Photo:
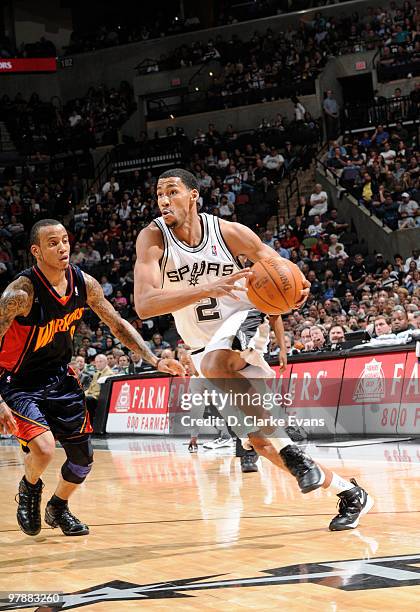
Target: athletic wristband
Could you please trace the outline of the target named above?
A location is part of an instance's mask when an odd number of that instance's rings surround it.
[[[159,363],[164,359],[160,358],[159,358],[157,362],[155,368],[156,366],[156,370],[158,370]]]

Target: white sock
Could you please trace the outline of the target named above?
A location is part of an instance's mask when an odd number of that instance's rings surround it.
[[[294,444],[290,438],[270,437],[266,438],[272,443],[277,452],[278,452],[287,446],[292,445]]]
[[[343,478],[334,472],[332,472],[332,480],[330,486],[327,488],[331,488],[336,490],[340,492],[352,489],[355,485],[353,484],[349,481]]]

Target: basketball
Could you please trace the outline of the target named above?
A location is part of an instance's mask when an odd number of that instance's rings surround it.
[[[258,310],[267,314],[276,315],[283,314],[295,308],[301,297],[301,290],[303,289],[302,276],[301,272],[297,265],[285,259],[280,259],[276,257],[271,257],[256,262],[252,267],[253,274],[248,278],[247,285],[248,291],[247,295],[250,300]]]

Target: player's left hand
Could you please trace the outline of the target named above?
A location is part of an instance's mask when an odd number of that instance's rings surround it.
[[[305,278],[303,274],[302,275],[302,282],[303,288],[300,293],[301,293],[301,298],[296,305],[296,308],[300,308],[305,303],[308,298],[310,291],[311,283]]]
[[[182,364],[178,361],[174,359],[161,359],[158,364],[157,369],[158,371],[176,376],[185,376],[186,374],[185,369]]]

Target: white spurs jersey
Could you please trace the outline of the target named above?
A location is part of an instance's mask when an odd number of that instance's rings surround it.
[[[153,220],[162,232],[164,248],[163,256],[160,264],[162,288],[167,291],[178,290],[206,284],[224,276],[229,276],[241,269],[241,265],[230,252],[223,238],[218,217],[205,213],[201,213],[202,233],[202,239],[198,246],[191,247],[178,240],[161,217]],[[239,302],[229,297],[210,297],[176,311],[173,313],[177,330],[184,342],[194,350],[205,347],[224,321],[234,313],[240,311],[246,311],[255,308],[248,299],[245,292],[239,291],[234,295],[240,297]],[[241,284],[245,285],[245,280],[240,280]]]

